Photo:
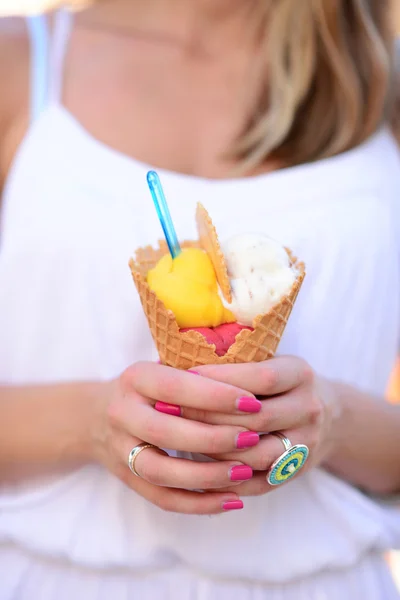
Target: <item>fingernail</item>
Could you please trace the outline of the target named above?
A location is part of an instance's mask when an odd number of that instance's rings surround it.
[[[196,371],[189,369],[188,372],[189,372],[196,375],[200,376],[200,373]]]
[[[159,401],[155,403],[155,409],[159,412],[170,415],[175,416],[181,416],[182,411],[180,406]]]
[[[246,465],[237,465],[239,466],[235,466],[230,469],[230,480],[233,481],[245,481],[251,479],[253,475],[253,471],[252,468]]]
[[[239,411],[243,412],[252,413],[257,413],[261,411],[262,405],[260,401],[253,397],[240,397],[237,402],[237,407]]]
[[[228,501],[223,503],[222,506],[223,510],[239,510],[243,508],[243,502],[240,500],[235,500],[233,501]]]
[[[249,431],[243,432],[237,435],[236,442],[236,447],[239,449],[249,448],[254,446],[258,444],[260,438],[259,437],[258,433]]]

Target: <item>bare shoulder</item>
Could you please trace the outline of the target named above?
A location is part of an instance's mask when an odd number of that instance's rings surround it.
[[[30,48],[28,32],[25,19],[15,18],[0,18],[0,192],[15,152],[24,134],[29,118],[29,74]]]
[[[3,133],[10,119],[13,119],[19,111],[23,110],[27,103],[27,93],[29,82],[29,42],[27,29],[25,20],[17,18],[1,18],[0,23],[0,125]]]
[[[0,18],[0,66],[2,70],[11,62],[14,66],[20,61],[27,60],[29,56],[29,44],[27,24],[25,19],[21,18]]]

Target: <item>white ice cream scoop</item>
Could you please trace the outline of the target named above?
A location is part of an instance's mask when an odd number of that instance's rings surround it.
[[[258,315],[267,313],[286,294],[290,291],[297,274],[296,269],[292,267],[286,250],[276,241],[266,236],[258,234],[242,234],[229,239],[222,247],[226,262],[232,290],[232,304],[224,303],[234,315],[239,323],[251,326],[254,318]]]

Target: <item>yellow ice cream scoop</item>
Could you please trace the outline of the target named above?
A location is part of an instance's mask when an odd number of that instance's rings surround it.
[[[147,282],[150,288],[163,303],[165,307],[173,312],[180,328],[201,327],[215,327],[221,324],[235,321],[234,315],[224,307],[218,292],[218,286],[215,271],[211,260],[206,252],[198,248],[185,248],[174,260],[169,254],[162,257],[155,267],[147,273]]]

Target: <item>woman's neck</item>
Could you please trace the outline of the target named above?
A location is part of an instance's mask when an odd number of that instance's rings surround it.
[[[259,3],[246,0],[197,0],[193,1],[179,0],[103,0],[87,11],[85,20],[90,17],[90,22],[97,25],[122,30],[127,34],[135,35],[139,32],[166,40],[184,49],[200,48],[208,54],[215,54],[227,47],[237,46],[239,41],[241,46],[254,43],[259,17],[258,9]]]

